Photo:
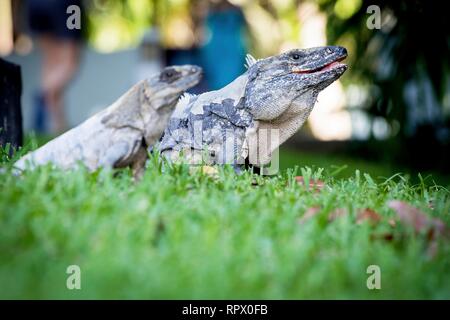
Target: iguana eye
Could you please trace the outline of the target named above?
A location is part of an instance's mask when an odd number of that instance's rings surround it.
[[[293,54],[292,57],[294,60],[298,60],[300,57],[300,55],[298,54]]]
[[[170,83],[176,80],[177,80],[179,73],[176,70],[170,69],[166,70],[164,70],[160,75],[160,79],[161,81]]]

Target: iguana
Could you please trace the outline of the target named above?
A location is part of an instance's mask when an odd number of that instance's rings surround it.
[[[319,92],[339,78],[348,67],[340,62],[348,56],[345,48],[336,46],[326,46],[301,50],[297,49],[259,60],[247,55],[247,71],[228,85],[219,90],[204,93],[197,96],[187,96],[178,103],[158,146],[162,155],[172,161],[183,159],[191,164],[233,164],[238,170],[246,161],[253,165],[261,166],[270,162],[272,152],[295,133],[303,124],[308,117],[317,99]],[[267,133],[276,133],[270,138],[266,138]]]
[[[189,65],[168,67],[147,79],[138,83],[111,105],[88,119],[86,121],[19,159],[14,165],[16,174],[27,168],[33,168],[39,165],[51,163],[63,169],[74,168],[77,164],[82,163],[91,171],[101,167],[113,168],[131,166],[136,177],[142,175],[147,155],[147,148],[157,142],[165,128],[179,98],[185,91],[198,83],[201,79],[202,71],[200,67]]]

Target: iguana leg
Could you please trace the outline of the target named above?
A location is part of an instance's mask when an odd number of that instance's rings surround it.
[[[121,142],[116,143],[107,149],[107,150],[103,156],[99,159],[98,163],[98,167],[110,168],[114,168],[114,167],[118,161],[122,159],[128,154],[130,147],[129,143],[128,143],[124,141],[119,141]]]
[[[147,153],[147,148],[143,146],[141,146],[138,151],[131,166],[133,175],[135,181],[140,181],[142,178],[144,174],[145,170],[145,166],[148,154]]]

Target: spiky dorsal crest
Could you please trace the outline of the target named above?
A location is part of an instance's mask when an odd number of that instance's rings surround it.
[[[251,54],[247,54],[245,60],[246,60],[245,67],[248,69],[258,61],[258,60],[254,58]]]
[[[196,95],[188,93],[184,93],[179,99],[175,108],[174,113],[173,111],[173,116],[178,117],[180,117],[183,113],[184,109],[185,110],[192,98],[196,97]]]
[[[183,108],[189,103],[190,99],[196,96],[195,94],[185,93],[179,98],[179,99],[177,103],[177,108],[179,107],[183,107]]]

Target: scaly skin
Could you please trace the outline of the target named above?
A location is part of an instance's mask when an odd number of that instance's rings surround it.
[[[155,143],[160,137],[180,96],[188,89],[197,84],[200,80],[202,71],[200,67],[187,65],[168,67],[146,80],[139,82],[109,107],[93,116],[78,126],[57,137],[38,149],[25,155],[15,163],[16,172],[50,163],[63,169],[71,169],[80,164],[85,165],[91,172],[101,167],[116,168],[131,166],[136,177],[142,176],[147,155],[147,148]]]
[[[346,48],[328,46],[302,50],[298,49],[257,61],[253,57],[248,57],[248,71],[222,89],[205,93],[198,96],[189,96],[178,103],[160,142],[159,148],[163,156],[174,161],[184,160],[191,164],[205,163],[210,164],[232,164],[239,167],[247,160],[253,165],[261,166],[270,162],[273,151],[301,128],[314,106],[319,92],[336,80],[343,74],[347,66],[338,62],[347,56]],[[276,130],[277,138],[263,139],[269,130]]]

